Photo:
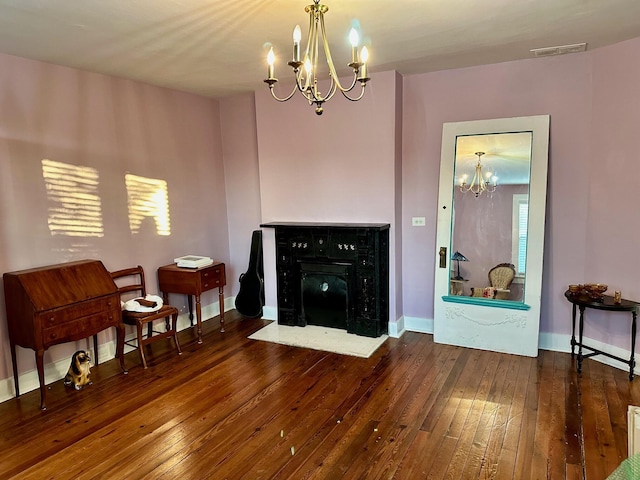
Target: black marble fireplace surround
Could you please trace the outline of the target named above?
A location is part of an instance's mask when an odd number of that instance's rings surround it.
[[[389,224],[272,222],[260,225],[267,228],[275,228],[278,317],[278,324],[294,326],[318,325],[343,329],[362,336],[377,337],[388,332],[389,302]]]

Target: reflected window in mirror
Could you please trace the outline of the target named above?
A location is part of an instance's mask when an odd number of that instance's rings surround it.
[[[513,194],[512,237],[512,262],[516,268],[516,274],[519,276],[524,276],[526,268],[527,229],[528,221],[528,214],[529,202],[528,195],[524,194]]]

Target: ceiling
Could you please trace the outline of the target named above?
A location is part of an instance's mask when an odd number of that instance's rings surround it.
[[[461,135],[456,137],[455,177],[455,183],[459,185],[462,175],[466,174],[468,183],[474,178],[475,168],[479,158],[476,152],[482,152],[480,159],[485,180],[488,173],[490,178],[496,175],[498,184],[529,184],[532,147],[532,132],[517,132],[515,133],[507,133],[472,135]]]
[[[139,80],[148,83],[214,97],[218,97],[265,88],[267,46],[271,44],[279,56],[275,75],[284,81],[292,76],[286,64],[291,54],[292,30],[297,23],[303,26],[303,47],[309,18],[303,9],[312,0],[0,0],[0,52],[80,69]],[[352,23],[359,24],[361,33],[370,51],[369,74],[375,82],[375,71],[397,70],[403,75],[530,58],[530,49],[588,42],[588,50],[640,36],[640,1],[634,0],[325,0],[330,9],[326,15],[327,32],[336,64],[345,65],[350,59],[347,35]]]

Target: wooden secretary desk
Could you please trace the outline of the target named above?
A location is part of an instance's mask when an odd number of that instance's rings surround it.
[[[16,397],[20,396],[16,358],[16,345],[35,350],[41,397],[41,409],[46,410],[46,394],[43,357],[46,349],[53,345],[88,338],[109,327],[115,327],[117,331],[117,354],[121,368],[125,373],[123,354],[125,333],[118,290],[109,273],[98,259],[73,262],[3,274],[6,310],[15,385]]]

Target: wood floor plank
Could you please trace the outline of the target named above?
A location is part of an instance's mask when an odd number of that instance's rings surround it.
[[[583,424],[583,446],[585,458],[585,471],[587,479],[596,478],[606,478],[610,472],[607,472],[601,453],[601,447],[599,444],[597,410],[601,407],[595,403],[598,394],[594,394],[594,383],[591,379],[591,372],[592,368],[597,368],[593,360],[588,359],[583,362],[580,383]]]
[[[548,452],[549,464],[549,474],[550,478],[562,478],[566,473],[568,438],[567,440],[567,414],[565,398],[567,397],[567,382],[565,376],[565,372],[569,371],[570,367],[567,356],[553,352],[554,364],[552,390],[552,394],[550,406],[551,410],[551,426],[549,434],[549,448]]]
[[[146,348],[150,367],[142,370],[136,351],[124,355],[130,373],[123,376],[115,359],[92,368],[93,385],[78,393],[55,381],[48,389],[48,411],[39,411],[39,391],[0,403],[0,479],[135,479],[146,478],[277,479],[281,480],[324,479],[358,480],[431,478],[436,479],[605,479],[626,455],[626,405],[640,405],[640,380],[629,381],[625,371],[587,359],[579,375],[574,360],[566,353],[541,351],[538,358],[520,357],[433,343],[432,335],[407,332],[399,339],[388,339],[370,358],[364,359],[250,340],[246,337],[269,322],[244,319],[234,311],[227,312],[226,333],[220,333],[217,318],[203,323],[203,344],[197,344],[194,328],[179,332],[184,354],[178,357],[171,342],[158,342]]]
[[[482,466],[487,462],[494,464],[498,458],[487,458],[486,453],[491,432],[500,414],[500,403],[504,394],[504,387],[507,377],[510,356],[500,355],[499,364],[495,374],[491,380],[490,387],[486,397],[481,401],[482,409],[478,423],[475,429],[475,434],[470,448],[468,457],[460,478],[476,478],[479,476]],[[500,430],[496,430],[496,434],[500,434]],[[489,352],[493,355],[499,355],[493,352]]]
[[[565,422],[565,439],[566,443],[565,452],[565,461],[568,466],[573,466],[572,471],[579,471],[581,476],[584,477],[584,473],[582,463],[582,443],[583,441],[581,404],[579,382],[577,370],[577,358],[567,358],[567,365],[568,370],[565,374],[566,382],[566,387],[564,400]]]
[[[539,356],[535,359],[535,363],[530,370],[528,380],[522,413],[522,418],[517,450],[514,474],[513,478],[521,479],[534,478],[531,474],[531,468],[535,445],[535,439],[538,428],[538,405],[540,398],[540,391],[541,385],[540,381],[543,355],[540,351]]]
[[[504,438],[500,452],[500,456],[496,465],[491,467],[492,478],[499,480],[506,480],[517,478],[514,474],[517,453],[519,448],[519,440],[524,418],[524,409],[527,390],[530,373],[535,363],[534,359],[527,357],[518,357],[514,363],[518,366],[509,372],[514,382],[514,388],[505,429]]]
[[[520,367],[519,357],[512,355],[505,358],[508,362],[504,374],[504,382],[499,400],[497,404],[497,410],[494,422],[490,429],[488,442],[484,457],[481,463],[479,478],[496,478],[498,466],[501,461],[506,463],[507,459],[507,454],[503,455],[506,436],[507,438],[507,427],[509,424],[509,418],[513,404],[517,384],[519,367]],[[515,453],[513,451],[511,460],[515,460]]]
[[[623,459],[617,455],[617,451],[615,447],[615,439],[612,427],[612,421],[610,417],[605,392],[606,371],[610,368],[600,363],[591,362],[590,371],[591,391],[593,396],[593,409],[595,414],[596,426],[596,433],[598,437],[598,450],[602,459],[604,466],[605,473],[608,475],[617,468]]]

